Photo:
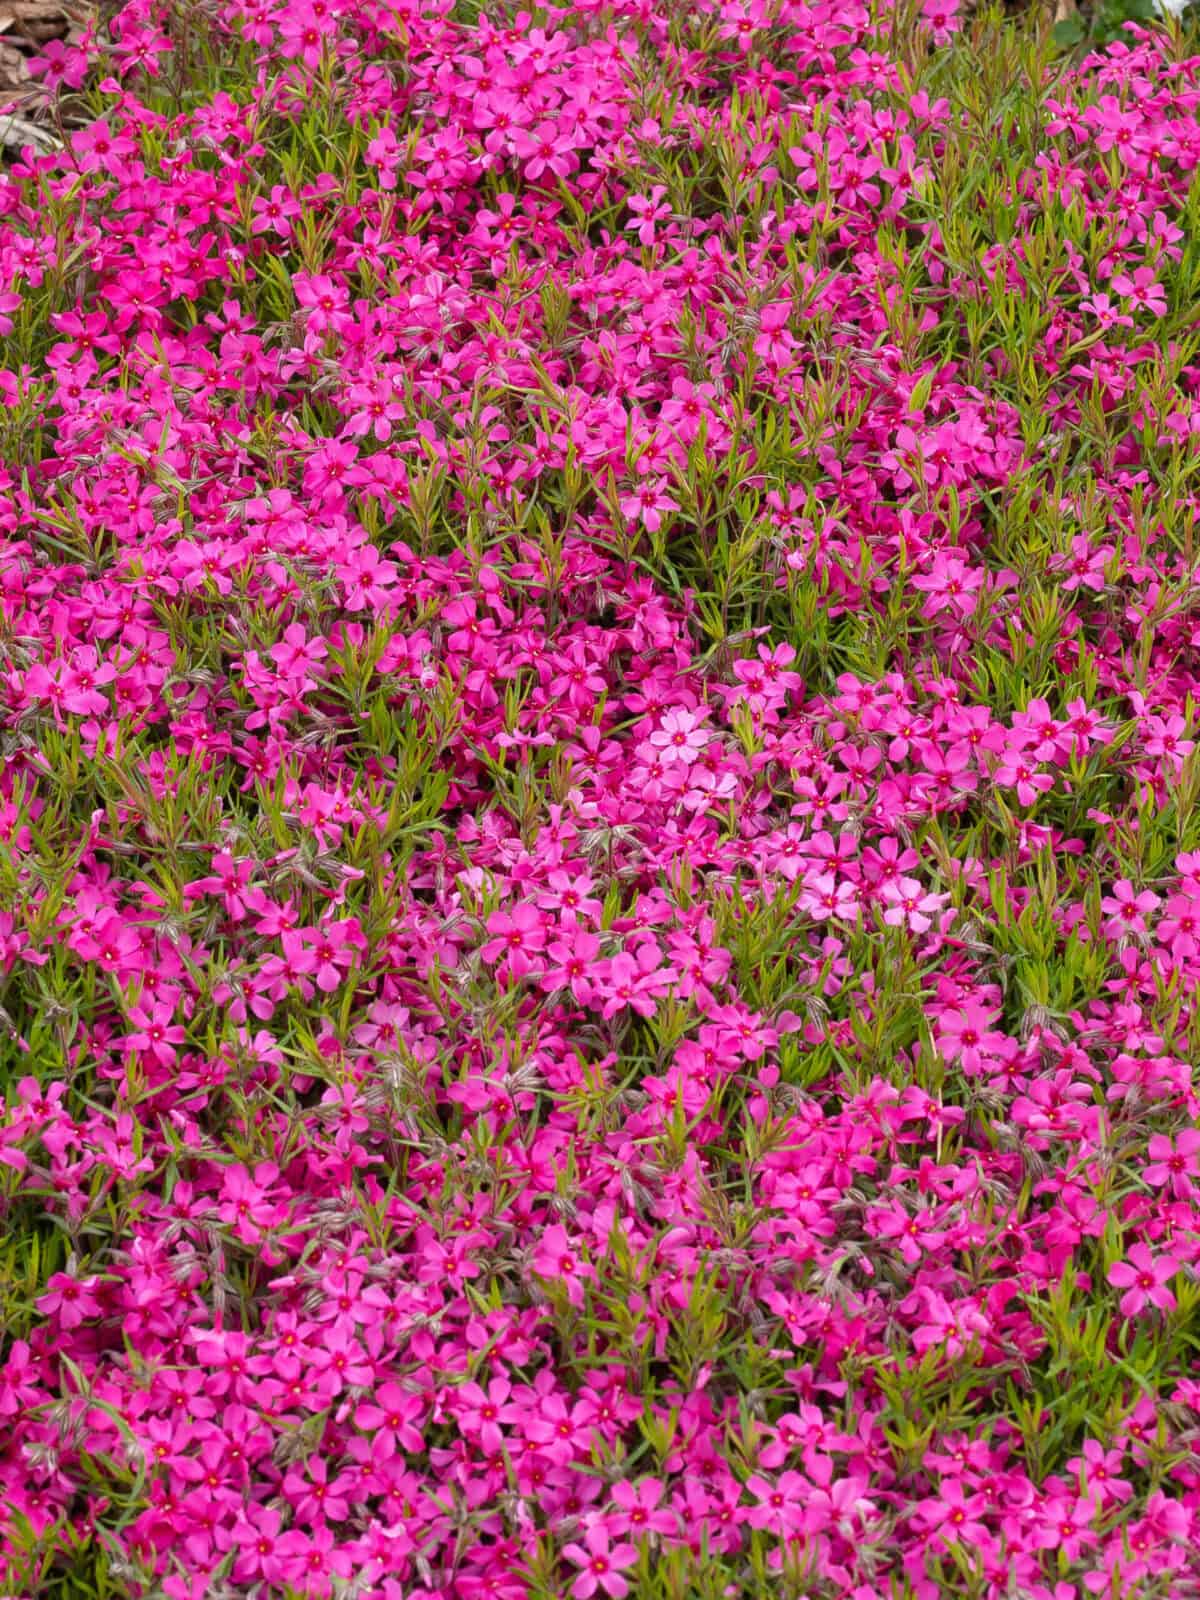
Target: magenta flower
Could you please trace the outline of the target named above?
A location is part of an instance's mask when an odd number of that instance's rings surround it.
[[[274,1163],[259,1163],[252,1176],[240,1165],[226,1169],[223,1186],[224,1200],[217,1213],[218,1217],[233,1228],[240,1239],[249,1244],[257,1243],[264,1231],[277,1224],[286,1214],[286,1206],[281,1206],[278,1198],[272,1198],[270,1191],[280,1175]]]
[[[237,1551],[234,1572],[237,1581],[246,1582],[262,1579],[271,1582],[280,1582],[287,1557],[277,1554],[283,1518],[274,1506],[251,1504],[238,1522],[232,1535]]]
[[[420,1394],[395,1383],[385,1382],[376,1389],[371,1399],[358,1405],[354,1413],[355,1426],[372,1436],[372,1450],[381,1460],[405,1451],[416,1452],[423,1448],[423,1435],[421,1427],[427,1408]]]
[[[1180,1269],[1180,1264],[1174,1257],[1167,1255],[1154,1256],[1147,1245],[1139,1243],[1130,1248],[1127,1259],[1110,1267],[1107,1276],[1109,1284],[1125,1291],[1120,1300],[1120,1311],[1128,1318],[1136,1317],[1147,1304],[1169,1311],[1175,1308],[1175,1297],[1167,1286]]]
[[[886,883],[879,892],[884,903],[883,919],[886,925],[906,927],[913,932],[922,933],[927,931],[947,903],[948,895],[927,892],[917,880],[904,876]]]
[[[1023,806],[1032,806],[1040,796],[1053,789],[1054,781],[1052,774],[1039,770],[1035,759],[1020,750],[1006,750],[994,774],[995,783],[1015,789],[1018,802]]]
[[[1094,1502],[1081,1496],[1077,1497],[1054,1495],[1041,1509],[1035,1535],[1036,1544],[1039,1549],[1062,1550],[1067,1560],[1072,1562],[1080,1560],[1083,1550],[1097,1544],[1097,1536],[1090,1527],[1097,1511]]]
[[[188,899],[196,899],[208,894],[220,894],[226,909],[231,916],[239,918],[247,914],[248,901],[245,892],[254,872],[256,864],[252,859],[236,859],[229,851],[219,851],[212,856],[213,874],[187,885],[184,892]]]
[[[539,1278],[563,1284],[572,1304],[579,1305],[583,1304],[583,1285],[585,1280],[595,1276],[594,1269],[582,1259],[576,1247],[572,1244],[566,1231],[561,1225],[555,1224],[545,1229],[531,1257],[531,1269]]]
[[[599,937],[570,923],[564,917],[564,937],[550,942],[546,954],[550,964],[541,980],[543,988],[552,992],[559,989],[569,989],[574,999],[581,1005],[589,1005],[596,991],[594,977],[600,960],[601,944]]]
[[[638,1538],[649,1532],[667,1536],[676,1534],[679,1527],[679,1519],[675,1512],[661,1504],[667,1488],[659,1478],[644,1478],[635,1483],[623,1480],[614,1485],[612,1493],[613,1509],[606,1519],[608,1527],[616,1535],[628,1534]]]
[[[563,1556],[581,1569],[573,1581],[571,1593],[581,1600],[587,1600],[599,1590],[616,1600],[628,1594],[630,1585],[620,1574],[636,1563],[637,1549],[629,1543],[610,1544],[609,1532],[603,1524],[594,1523],[585,1530],[583,1544],[573,1542],[563,1547]]]
[[[1101,901],[1101,909],[1108,914],[1106,929],[1115,937],[1146,932],[1146,918],[1152,914],[1160,903],[1159,897],[1149,890],[1138,891],[1126,880],[1119,880],[1114,886],[1112,895],[1104,896]]]
[[[656,532],[661,528],[664,514],[677,509],[677,503],[666,491],[666,481],[660,477],[649,477],[641,481],[635,489],[620,497],[620,508],[625,517],[634,522],[639,521],[651,532]]]
[[[253,221],[250,228],[254,234],[273,232],[284,238],[290,238],[294,231],[293,225],[294,219],[302,214],[303,208],[285,186],[276,184],[272,188],[268,196],[256,196],[252,202]]]
[[[514,128],[512,135],[513,147],[524,165],[525,174],[531,182],[536,182],[548,173],[553,177],[562,178],[567,176],[575,163],[573,136],[553,121],[545,120],[532,129]]]
[[[973,1001],[963,1007],[946,1013],[938,1019],[936,1034],[938,1046],[948,1061],[959,1061],[964,1071],[974,1075],[982,1071],[986,1062],[996,1051],[996,1047],[1003,1043],[1003,1035],[991,1030],[990,1024],[996,1016]]]
[[[985,578],[984,572],[967,564],[960,556],[938,554],[935,558],[931,571],[912,580],[913,587],[931,596],[923,608],[923,615],[933,617],[946,610],[963,617],[974,613]],[[920,443],[910,430],[901,428],[897,441],[903,436],[910,450],[921,450]],[[936,466],[931,465],[925,470],[936,475]]]
[[[303,1471],[294,1466],[284,1477],[283,1490],[296,1515],[311,1525],[325,1518],[334,1523],[344,1521],[349,1511],[350,1502],[347,1495],[353,1481],[350,1473],[331,1478],[328,1465],[322,1457],[316,1456],[307,1462]]]
[[[795,1471],[786,1471],[773,1480],[761,1474],[751,1474],[746,1481],[746,1488],[756,1499],[757,1503],[747,1511],[745,1519],[749,1526],[770,1532],[785,1540],[802,1536],[806,1529],[809,1499],[814,1487],[803,1474]]]
[[[1200,1129],[1186,1127],[1173,1138],[1160,1134],[1152,1135],[1148,1142],[1147,1152],[1151,1163],[1144,1168],[1142,1175],[1147,1183],[1157,1188],[1168,1186],[1176,1197],[1183,1199],[1193,1195],[1197,1186],[1191,1181],[1200,1174]]]
[[[186,1031],[183,1026],[172,1022],[174,1005],[163,1001],[149,1006],[139,1005],[130,1007],[128,1019],[135,1029],[124,1039],[124,1048],[129,1051],[143,1052],[160,1065],[172,1065],[176,1058],[176,1046],[186,1041]]]
[[[297,1528],[284,1533],[275,1542],[272,1562],[287,1583],[320,1600],[333,1594],[335,1578],[347,1579],[353,1571],[353,1557],[330,1527],[318,1524],[310,1534]]]
[[[689,765],[696,761],[704,750],[709,740],[709,734],[702,724],[702,718],[697,713],[682,710],[668,713],[663,717],[660,728],[650,735],[650,744],[663,752],[662,758],[665,763],[678,762]]]
[[[663,185],[654,185],[648,196],[634,195],[627,202],[635,220],[628,225],[636,232],[641,245],[649,247],[655,243],[656,225],[671,216],[671,206],[665,201],[666,189]]]
[[[1138,267],[1130,274],[1118,273],[1111,279],[1111,287],[1114,294],[1121,296],[1134,311],[1145,311],[1158,318],[1166,314],[1167,306],[1164,288],[1157,280],[1152,267]]]
[[[486,1390],[475,1382],[467,1382],[459,1387],[456,1398],[460,1409],[458,1413],[459,1424],[465,1432],[477,1434],[484,1450],[491,1454],[498,1452],[505,1442],[501,1424],[505,1421],[506,1405],[512,1393],[512,1384],[503,1378],[494,1378],[488,1384]]]
[[[610,959],[598,985],[604,997],[602,1013],[607,1020],[627,1008],[646,1018],[655,1014],[658,1000],[675,980],[673,970],[662,967],[660,951],[651,940],[640,943],[635,952],[622,951]]]
[[[38,1309],[46,1315],[54,1317],[57,1325],[67,1333],[87,1320],[100,1314],[101,1304],[98,1292],[99,1278],[95,1275],[80,1279],[71,1273],[56,1272],[49,1277],[46,1290],[37,1300]]]
[[[990,1537],[986,1525],[982,1519],[986,1509],[986,1500],[982,1494],[972,1494],[958,1481],[951,1479],[942,1481],[937,1499],[923,1503],[920,1508],[921,1523],[944,1545],[952,1543],[969,1548],[980,1548],[989,1542]]]
[[[533,904],[518,904],[511,912],[495,912],[489,916],[486,927],[489,938],[479,952],[485,962],[505,960],[513,976],[519,978],[534,970],[536,963],[533,958],[546,946],[546,929],[544,917]]]

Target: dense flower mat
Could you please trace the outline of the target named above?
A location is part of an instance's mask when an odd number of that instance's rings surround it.
[[[1073,66],[1039,32],[953,9],[823,0],[633,1],[501,14],[439,0],[135,1],[42,64],[58,111],[0,180],[3,483],[0,494],[0,1591],[16,1596],[728,1597],[1172,1599],[1200,1592],[1200,1107],[1200,770],[1194,746],[1200,639],[1200,85],[1179,31],[1139,34]]]

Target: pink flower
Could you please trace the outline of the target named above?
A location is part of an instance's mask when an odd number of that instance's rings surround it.
[[[1175,1307],[1175,1297],[1167,1285],[1180,1269],[1179,1261],[1168,1255],[1154,1256],[1147,1245],[1139,1243],[1131,1247],[1126,1261],[1115,1263],[1107,1273],[1108,1283],[1126,1291],[1120,1299],[1120,1311],[1128,1318],[1136,1317],[1148,1303],[1167,1312]]]
[[[324,993],[332,993],[339,988],[365,943],[355,918],[345,918],[325,922],[312,929],[301,930],[304,943],[304,970],[315,972],[317,987]]]
[[[1185,718],[1177,712],[1164,717],[1152,715],[1145,718],[1144,750],[1147,755],[1163,757],[1171,763],[1173,770],[1177,773],[1181,770],[1185,759],[1195,747],[1195,741],[1181,736],[1189,729]]]
[[[1081,1496],[1076,1497],[1053,1495],[1040,1510],[1034,1536],[1036,1547],[1043,1550],[1061,1549],[1068,1561],[1078,1561],[1084,1548],[1097,1544],[1097,1535],[1090,1529],[1096,1510],[1095,1503]]]
[[[524,165],[525,174],[531,182],[536,182],[548,173],[557,178],[567,177],[575,163],[573,136],[561,126],[550,120],[545,120],[532,129],[514,128],[512,134],[512,146]]]
[[[664,200],[668,190],[662,185],[654,185],[648,196],[633,194],[627,202],[635,220],[628,225],[634,229],[641,244],[647,247],[654,245],[656,224],[670,217],[672,207]]]
[[[280,1535],[274,1546],[273,1562],[288,1584],[320,1600],[333,1592],[335,1578],[348,1579],[354,1569],[353,1559],[345,1544],[329,1526],[317,1525],[310,1534],[296,1528]]]
[[[1003,1044],[1004,1036],[991,1030],[990,1025],[995,1016],[973,1001],[962,1007],[944,1014],[937,1021],[936,1038],[939,1049],[948,1061],[958,1060],[967,1074],[976,1075],[982,1071],[986,1060],[995,1054],[998,1046]]]
[[[923,609],[922,616],[932,616],[947,608],[962,617],[970,616],[976,608],[978,595],[985,581],[985,572],[969,566],[961,556],[938,552],[928,575],[914,577],[911,581],[914,588],[928,593],[931,597]],[[908,434],[909,430],[900,429],[902,434]]]
[[[1037,770],[1037,761],[1019,749],[1006,749],[994,775],[995,781],[1000,785],[1015,788],[1018,801],[1023,807],[1033,805],[1041,794],[1049,792],[1054,787],[1054,780],[1051,774]]]
[[[278,1168],[272,1163],[259,1163],[252,1177],[242,1165],[226,1168],[223,1181],[223,1201],[217,1213],[220,1220],[233,1227],[238,1237],[248,1244],[257,1243],[264,1232],[285,1217],[287,1208],[269,1194],[279,1175]]]
[[[196,899],[208,894],[220,894],[226,909],[232,917],[241,918],[247,914],[247,902],[245,891],[255,871],[256,863],[253,859],[236,860],[229,851],[218,851],[212,856],[213,874],[185,886],[184,894],[187,899]]]
[[[518,904],[511,912],[496,911],[489,916],[486,927],[489,938],[481,948],[480,955],[485,962],[505,960],[512,975],[519,979],[534,970],[536,963],[533,958],[546,946],[546,928],[543,914],[531,903]]]
[[[833,920],[854,923],[858,914],[859,896],[855,885],[845,880],[840,880],[832,873],[816,873],[806,877],[800,903],[805,911],[817,921]]]
[[[983,1518],[987,1503],[982,1494],[969,1494],[961,1483],[952,1479],[942,1479],[937,1499],[924,1502],[920,1508],[921,1520],[943,1546],[952,1543],[968,1549],[985,1545],[991,1540]]]
[[[483,1449],[490,1454],[498,1453],[504,1445],[504,1434],[501,1428],[507,1403],[512,1393],[512,1385],[508,1380],[498,1377],[491,1380],[485,1389],[475,1382],[468,1382],[459,1386],[456,1395],[456,1401],[460,1408],[458,1415],[459,1423],[464,1432],[478,1436]]]
[[[1146,1182],[1157,1188],[1168,1186],[1177,1198],[1184,1199],[1192,1195],[1197,1187],[1190,1181],[1200,1173],[1200,1129],[1184,1128],[1173,1139],[1161,1134],[1152,1135],[1147,1145],[1151,1164],[1144,1168],[1142,1175]]]
[[[680,1522],[674,1511],[660,1505],[666,1489],[664,1483],[657,1478],[643,1478],[635,1484],[625,1479],[614,1485],[612,1495],[614,1508],[607,1518],[608,1527],[616,1534],[629,1534],[639,1538],[648,1532],[666,1536],[677,1534]]]
[[[870,1215],[870,1227],[880,1238],[895,1239],[900,1254],[909,1265],[915,1265],[928,1252],[935,1252],[941,1248],[946,1238],[945,1230],[930,1226],[932,1219],[927,1211],[919,1210],[911,1214],[901,1202],[894,1202],[886,1208],[874,1208]]]
[[[1113,729],[1094,711],[1089,708],[1081,697],[1068,702],[1066,709],[1067,717],[1063,731],[1071,736],[1073,752],[1081,756],[1086,755],[1093,743],[1108,745],[1113,739]]]
[[[1200,900],[1190,893],[1172,895],[1167,899],[1164,916],[1159,920],[1155,930],[1155,937],[1161,943],[1169,947],[1174,957],[1186,961],[1200,952]]]
[[[845,1596],[1190,1594],[1200,1578],[1200,1471],[1157,1459],[1163,1409],[1181,1456],[1200,1405],[1187,1311],[1200,1214],[1196,1009],[1200,978],[1198,479],[1200,389],[1188,196],[1200,164],[1196,65],[1142,30],[1006,97],[1002,171],[937,86],[962,79],[961,0],[871,5],[782,0],[532,8],[417,0],[244,0],[176,8],[118,0],[31,66],[47,89],[89,88],[13,122],[0,199],[0,783],[0,1522],[0,1591],[66,1578],[77,1528],[140,1593],[379,1600],[621,1600],[686,1591]],[[1042,1456],[1006,1379],[1040,1364],[1043,1301],[1064,1281],[1115,1357],[1178,1334],[1135,1398],[1122,1369],[1064,1463],[1055,1393]],[[981,215],[941,216],[982,184]]]
[[[293,288],[298,305],[307,311],[309,327],[315,332],[324,332],[336,322],[348,301],[348,292],[344,286],[326,274],[310,275],[301,271],[293,277]]]
[[[273,1506],[251,1504],[239,1519],[233,1534],[234,1543],[238,1553],[235,1559],[234,1575],[238,1582],[250,1582],[260,1578],[273,1582],[281,1581],[283,1564],[277,1553],[282,1521],[281,1512]]]
[[[587,874],[572,875],[562,869],[549,872],[546,878],[547,889],[535,901],[541,909],[558,910],[565,925],[572,926],[579,918],[598,919],[602,911],[602,901],[593,894],[594,880]]]
[[[745,1515],[748,1526],[770,1532],[785,1540],[801,1536],[806,1530],[808,1504],[814,1488],[805,1476],[795,1471],[785,1471],[775,1481],[760,1474],[751,1474],[746,1481],[746,1489],[756,1497],[757,1503]]]
[[[584,1281],[595,1276],[594,1269],[584,1261],[561,1225],[555,1224],[546,1229],[539,1240],[531,1260],[531,1270],[540,1278],[565,1285],[570,1303],[577,1305],[583,1304]]]
[[[595,934],[572,924],[566,924],[562,937],[551,942],[546,952],[549,965],[540,980],[543,988],[549,992],[568,988],[579,1005],[590,1005],[597,990],[594,979],[600,961],[601,941]]]
[[[620,497],[620,508],[624,516],[631,521],[639,521],[651,532],[657,532],[661,527],[664,513],[677,509],[677,504],[666,491],[665,479],[659,477],[649,477],[641,481],[635,489]]]
[[[906,926],[913,932],[921,933],[930,929],[934,917],[940,913],[950,896],[943,894],[927,893],[917,880],[904,876],[884,884],[880,893],[885,906],[883,917],[885,924],[892,926]]]
[[[370,1398],[357,1406],[354,1413],[355,1426],[371,1435],[372,1454],[382,1460],[399,1453],[420,1451],[425,1443],[420,1425],[425,1418],[426,1406],[420,1394],[393,1382],[385,1382],[378,1387]]]
[[[1156,317],[1165,315],[1167,308],[1165,289],[1156,281],[1154,270],[1149,267],[1137,267],[1132,274],[1115,274],[1111,281],[1113,293],[1123,297],[1134,310],[1144,310]]]
[[[158,1063],[165,1066],[173,1064],[176,1059],[175,1046],[184,1043],[187,1030],[181,1025],[172,1023],[174,1003],[162,1002],[148,1006],[138,1005],[130,1007],[129,1020],[134,1029],[124,1040],[124,1048],[129,1051],[142,1052]]]
[[[97,1291],[100,1280],[96,1275],[80,1279],[71,1273],[56,1272],[49,1277],[46,1290],[37,1300],[37,1307],[44,1315],[54,1317],[58,1327],[65,1333],[77,1327],[86,1320],[100,1314],[101,1304]]]
[[[1077,1474],[1081,1493],[1098,1499],[1102,1506],[1112,1500],[1124,1503],[1132,1497],[1133,1485],[1121,1476],[1124,1454],[1122,1449],[1107,1449],[1098,1440],[1084,1440],[1080,1457],[1067,1460],[1067,1469]]]
[[[284,238],[291,238],[293,231],[292,220],[301,215],[304,208],[284,185],[272,185],[269,196],[256,196],[252,202],[253,219],[251,229],[254,234],[273,232]]]
[[[702,724],[702,719],[699,714],[683,710],[665,713],[660,728],[650,735],[650,744],[663,752],[662,758],[665,763],[679,762],[688,766],[698,759],[708,742],[709,734]]]
[[[1113,555],[1113,547],[1109,545],[1094,547],[1086,535],[1079,535],[1072,540],[1069,555],[1056,557],[1051,564],[1057,570],[1065,570],[1068,575],[1062,582],[1063,591],[1069,593],[1083,586],[1097,593],[1102,592],[1106,583],[1105,568]]]
[[[296,1516],[311,1525],[325,1518],[334,1523],[346,1520],[351,1502],[348,1496],[354,1481],[351,1474],[344,1473],[331,1478],[327,1461],[315,1454],[306,1462],[303,1471],[294,1466],[284,1477],[283,1491]]]
[[[1160,903],[1159,896],[1148,890],[1137,892],[1128,880],[1119,880],[1114,886],[1112,895],[1103,897],[1101,901],[1101,909],[1109,916],[1104,928],[1113,937],[1134,934],[1140,935],[1147,932],[1145,918],[1153,913]]]
[[[1080,302],[1080,309],[1093,318],[1105,329],[1115,327],[1134,327],[1133,318],[1119,311],[1118,306],[1106,292],[1095,292]]]
[[[943,44],[962,26],[959,14],[959,0],[923,0],[921,11],[922,19],[930,26],[934,43]]]
[[[629,1593],[629,1584],[620,1573],[632,1566],[638,1558],[636,1548],[628,1542],[610,1546],[609,1532],[603,1524],[594,1523],[585,1530],[583,1545],[573,1542],[563,1547],[563,1556],[581,1569],[574,1581],[571,1592],[580,1600],[587,1600],[600,1589],[614,1600],[619,1600]]]
[[[646,1018],[655,1015],[657,1001],[677,978],[673,970],[661,966],[661,955],[654,941],[646,940],[638,945],[635,952],[621,951],[610,959],[604,972],[598,979],[598,988],[603,997],[602,1015],[607,1019],[627,1008]]]

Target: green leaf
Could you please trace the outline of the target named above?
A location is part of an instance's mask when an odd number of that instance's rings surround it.
[[[1055,44],[1061,49],[1071,49],[1078,45],[1085,39],[1087,32],[1086,24],[1080,16],[1074,15],[1057,22],[1052,29],[1052,37]]]

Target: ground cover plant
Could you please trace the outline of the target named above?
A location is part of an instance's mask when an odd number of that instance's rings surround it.
[[[1200,1593],[1200,778],[1195,712],[1200,670],[1200,61],[1183,17],[1064,47],[1049,15],[958,14],[953,0],[576,0],[568,9],[480,9],[466,0],[135,0],[46,47],[0,190],[0,1588],[12,1596],[382,1596],[382,1600],[793,1597],[1149,1600]]]

